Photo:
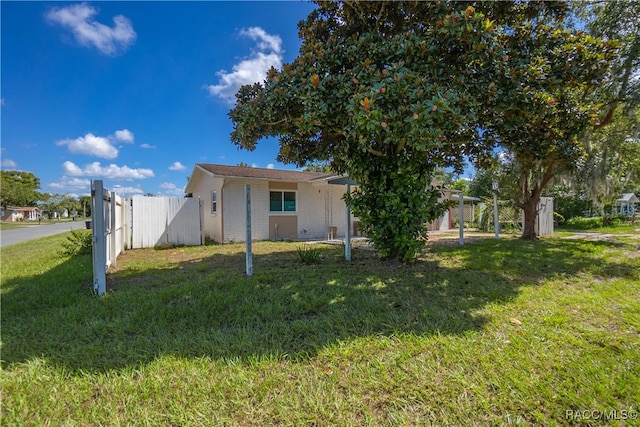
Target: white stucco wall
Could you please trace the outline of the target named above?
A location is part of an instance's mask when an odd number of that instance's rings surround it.
[[[280,215],[291,215],[290,213],[280,214],[269,213],[269,181],[234,178],[214,178],[203,175],[202,179],[194,186],[193,197],[200,197],[204,205],[204,223],[205,235],[217,242],[244,242],[246,235],[246,221],[244,191],[245,184],[251,185],[252,231],[253,240],[268,240],[270,235],[269,218]],[[305,240],[310,239],[326,240],[330,226],[337,227],[337,236],[345,236],[345,203],[342,199],[346,187],[342,185],[330,185],[325,182],[308,183],[298,182],[296,191],[297,195],[296,213],[297,219],[297,238]],[[218,213],[211,215],[211,194],[214,190],[218,191]],[[278,189],[278,183],[271,181],[271,189]],[[356,219],[352,216],[350,224]],[[283,190],[289,191],[288,187]]]
[[[203,204],[203,215],[204,235],[209,238],[217,242],[222,242],[222,223],[223,217],[221,211],[221,201],[223,180],[220,178],[214,178],[203,175],[201,179],[196,182],[192,193],[194,198],[199,198]],[[218,208],[216,214],[212,214],[212,191],[217,191]]]
[[[268,210],[269,208],[269,190],[267,181],[248,180],[238,179],[227,179],[224,186],[223,191],[224,242],[244,242],[246,235],[246,212],[244,194],[244,185],[249,183],[251,195],[252,229],[253,240],[268,240],[269,236]]]

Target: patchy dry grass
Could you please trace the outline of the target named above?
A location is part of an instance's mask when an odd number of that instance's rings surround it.
[[[515,239],[477,240],[462,247],[434,243],[414,265],[380,261],[372,251],[354,250],[352,263],[346,263],[339,247],[320,245],[317,263],[303,265],[297,253],[298,243],[254,243],[254,277],[245,277],[243,245],[128,251],[118,259],[118,267],[109,274],[107,295],[99,299],[91,294],[91,256],[60,257],[58,251],[65,234],[2,249],[2,425],[555,425],[592,424],[633,425],[634,420],[576,420],[576,416],[599,414],[577,411],[617,411],[617,418],[637,414],[640,392],[640,243],[636,240],[613,237],[604,241],[546,239],[533,243]],[[26,258],[27,248],[35,254]]]

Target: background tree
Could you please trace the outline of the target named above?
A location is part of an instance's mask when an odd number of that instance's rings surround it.
[[[83,216],[87,217],[91,217],[91,196],[87,195],[84,195],[79,197],[79,212],[83,212]]]
[[[631,192],[640,192],[640,114],[636,111],[624,111],[627,109],[618,109],[614,115],[610,124],[603,128],[587,134],[582,141],[585,148],[585,155],[578,162],[575,173],[561,177],[558,184],[570,192],[591,202],[599,212],[604,213],[604,207],[612,204],[622,193]]]
[[[298,57],[280,70],[271,69],[264,83],[242,87],[237,94],[237,105],[229,114],[235,126],[230,139],[245,149],[254,149],[258,140],[268,136],[280,136],[279,160],[302,165],[315,161],[328,162],[336,173],[346,173],[359,184],[359,191],[345,197],[383,257],[411,261],[424,243],[418,238],[426,233],[425,223],[437,217],[441,207],[437,202],[439,191],[429,187],[435,167],[462,167],[465,154],[477,159],[483,150],[476,134],[481,98],[488,103],[499,94],[489,91],[490,75],[481,71],[487,64],[502,59],[500,52],[492,48],[494,24],[471,6],[456,2],[319,2],[319,7],[298,25],[302,44]]]
[[[603,83],[616,56],[616,43],[603,41],[581,31],[568,29],[565,20],[568,10],[565,3],[544,3],[536,14],[530,13],[530,3],[509,3],[500,6],[503,13],[507,7],[504,23],[500,28],[500,41],[504,48],[505,56],[496,73],[495,89],[505,95],[498,98],[499,104],[487,107],[486,126],[481,138],[495,141],[506,150],[509,160],[509,169],[515,178],[514,185],[518,191],[517,204],[524,212],[523,239],[536,239],[535,222],[537,215],[537,206],[543,190],[560,171],[574,168],[584,151],[579,139],[589,128],[599,124],[597,116],[600,100],[598,89]]]
[[[59,219],[64,208],[63,204],[65,197],[64,195],[60,194],[43,193],[41,196],[41,203],[40,205],[41,211],[45,212],[49,219],[53,219],[57,218]]]
[[[38,191],[40,188],[40,179],[34,174],[30,172],[14,171],[0,171],[0,203],[4,209],[8,206],[19,206],[24,207],[35,206],[42,196]]]
[[[470,181],[466,179],[460,178],[456,180],[453,183],[450,188],[464,192],[462,193],[468,196],[469,192],[469,185]]]
[[[614,0],[605,2],[574,2],[576,15],[585,22],[587,30],[595,36],[617,41],[620,46],[620,51],[605,82],[598,89],[601,104],[598,123],[592,131],[586,133],[582,138],[585,154],[578,163],[577,172],[566,177],[563,181],[576,195],[591,200],[597,209],[604,213],[604,206],[610,204],[624,192],[640,192],[640,137],[639,133],[640,79],[639,71],[640,59],[640,20],[640,2],[636,1],[631,2]]]
[[[433,171],[432,180],[436,184],[441,185],[445,187],[451,187],[455,180],[455,173],[440,167],[438,167]]]
[[[319,172],[321,173],[332,174],[333,172],[329,163],[325,162],[312,162],[305,166],[304,171]]]
[[[476,171],[476,173],[473,178],[469,184],[469,195],[480,198],[491,198],[493,195],[492,186],[493,182],[496,178],[494,172],[490,169],[481,169]]]
[[[606,80],[598,88],[602,102],[600,107],[599,121],[596,128],[600,128],[613,122],[616,110],[620,107],[627,110],[637,108],[640,102],[640,78],[639,74],[640,56],[640,1],[610,0],[606,1],[572,2],[573,9],[577,16],[585,23],[586,29],[591,35],[607,40],[612,40],[619,44],[619,51],[617,57],[611,63],[611,68]]]

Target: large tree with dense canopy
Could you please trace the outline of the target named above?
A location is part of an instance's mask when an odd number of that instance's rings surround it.
[[[235,126],[230,139],[238,145],[251,151],[263,137],[276,136],[280,138],[279,160],[301,166],[314,161],[327,161],[335,172],[347,174],[359,184],[358,191],[345,197],[383,256],[411,261],[423,243],[427,222],[437,216],[442,206],[438,203],[439,190],[429,187],[434,170],[439,167],[462,168],[465,156],[481,165],[497,142],[513,149],[519,145],[534,145],[537,153],[543,153],[558,140],[570,140],[586,121],[581,107],[577,113],[580,123],[573,126],[573,106],[562,93],[563,75],[576,80],[587,77],[594,82],[600,75],[601,62],[586,64],[587,72],[576,69],[592,59],[590,49],[601,52],[599,41],[561,30],[554,32],[543,30],[544,38],[536,39],[542,30],[531,31],[527,28],[536,18],[544,20],[555,15],[556,4],[540,2],[471,3],[455,2],[318,2],[318,8],[298,25],[302,45],[297,58],[279,70],[271,69],[264,82],[242,87],[236,95],[237,103],[229,114]],[[518,129],[524,130],[529,110],[540,125],[551,119],[554,126],[539,138],[522,139]],[[552,65],[538,64],[538,53],[549,46],[555,50]],[[553,79],[556,91],[525,88],[544,78]],[[566,69],[568,51],[576,59]],[[570,154],[570,143],[566,143],[561,155]],[[536,63],[543,76],[535,75]],[[518,40],[526,43],[520,48],[515,44]],[[553,116],[544,115],[553,108]],[[564,130],[563,123],[572,129]]]

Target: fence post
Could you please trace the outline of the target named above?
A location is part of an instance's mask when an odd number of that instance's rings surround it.
[[[460,245],[464,245],[464,195],[462,191],[459,194],[459,243]]]
[[[110,257],[111,265],[115,267],[117,262],[116,260],[118,255],[117,248],[117,228],[116,210],[117,206],[116,193],[112,191],[110,194],[110,200],[109,204],[110,210],[110,228],[109,232],[110,244]]]
[[[94,292],[99,296],[106,294],[106,247],[105,230],[104,190],[102,180],[94,180],[92,183],[92,189],[91,193],[92,199],[92,217],[93,267],[93,276]]]
[[[350,221],[351,213],[350,208],[347,203],[345,206],[345,218],[346,216],[345,224],[346,228],[345,229],[345,261],[351,261],[351,228]],[[351,185],[347,183],[346,188],[347,195],[351,193]]]
[[[252,254],[252,243],[251,220],[251,212],[250,189],[250,184],[245,184],[245,191],[246,213],[246,274],[249,278],[253,275]]]

